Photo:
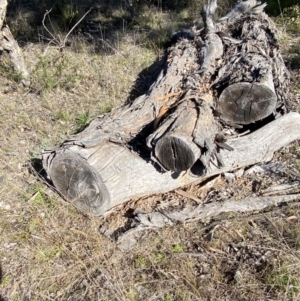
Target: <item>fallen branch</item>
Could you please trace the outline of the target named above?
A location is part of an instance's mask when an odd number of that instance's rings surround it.
[[[282,184],[274,186],[269,187],[260,192],[266,196],[282,193],[287,193],[287,192],[292,190],[294,193],[299,191],[300,187],[300,182],[298,181],[294,181],[296,182]]]
[[[104,143],[92,148],[84,148],[74,145],[58,150],[51,150],[44,153],[44,163],[55,186],[63,195],[69,195],[69,200],[82,211],[87,211],[97,215],[101,215],[113,207],[134,198],[170,191],[191,183],[200,183],[212,176],[261,162],[269,162],[276,151],[296,140],[300,140],[300,114],[292,112],[266,125],[262,128],[248,135],[230,140],[226,142],[234,150],[220,149],[220,154],[223,159],[224,166],[220,167],[213,161],[206,171],[201,164],[195,165],[191,171],[178,173],[170,172],[159,172],[150,160],[147,161],[125,147],[114,143]],[[89,188],[83,183],[89,177]],[[67,190],[74,186],[73,190]]]
[[[300,194],[296,194],[292,195],[271,196],[253,197],[249,197],[239,200],[234,200],[230,199],[222,202],[218,202],[193,206],[191,205],[187,205],[183,208],[163,212],[159,211],[154,211],[150,213],[134,212],[133,216],[130,220],[132,221],[123,232],[118,229],[113,233],[104,230],[103,234],[107,236],[112,237],[116,240],[120,248],[124,250],[129,250],[136,245],[136,244],[142,236],[148,230],[157,229],[168,226],[173,226],[179,223],[198,221],[204,219],[215,217],[223,213],[231,212],[242,213],[260,210],[262,210],[270,206],[277,206],[284,203],[300,200]]]

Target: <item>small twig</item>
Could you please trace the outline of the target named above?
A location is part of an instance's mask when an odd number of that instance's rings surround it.
[[[38,190],[37,192],[36,192],[29,198],[27,202],[30,203],[32,201],[38,196],[39,192]]]
[[[214,248],[210,247],[208,247],[208,250],[212,252],[218,253],[223,255],[227,254],[225,252],[219,249]]]
[[[182,196],[193,200],[198,204],[200,204],[204,202],[195,196],[189,193],[182,190],[183,189],[178,189],[174,191],[176,192],[176,193]]]
[[[55,30],[52,24],[51,19],[49,16],[53,8],[53,7],[49,10],[47,10],[43,17],[42,24],[45,29],[52,38],[52,40],[50,40],[49,45],[54,41],[57,45],[58,46],[60,51],[62,51],[63,47],[64,49],[69,36],[74,30],[82,21],[86,16],[87,14],[91,12],[92,8],[89,9],[76,23],[66,35],[64,39],[62,40],[61,36],[55,32]],[[45,20],[47,16],[48,17],[53,31],[54,31],[54,34],[49,30],[45,24]],[[56,37],[55,36],[55,35],[59,37],[58,38]]]
[[[65,44],[69,36],[73,31],[81,22],[86,16],[87,14],[91,12],[92,8],[90,8],[79,20],[71,29],[67,34],[64,39],[63,42],[63,47],[65,47]]]
[[[111,44],[103,39],[100,39],[100,41],[107,45],[107,46],[115,52],[120,55],[124,58],[127,59],[124,54],[123,54],[111,45],[109,45]]]
[[[53,39],[49,42],[52,43],[50,42],[55,41],[59,46],[59,42],[47,27],[45,24],[45,20],[47,16],[51,13],[53,6],[49,11],[48,9],[44,15],[42,22],[42,24],[45,29],[52,38]],[[51,19],[49,18],[51,26],[52,26],[52,30],[53,29],[52,22],[51,24]]]
[[[244,242],[246,240],[244,236],[236,229],[233,230],[237,233],[237,235],[243,239]]]

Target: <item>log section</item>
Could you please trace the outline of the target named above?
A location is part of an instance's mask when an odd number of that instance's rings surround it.
[[[276,150],[299,138],[300,121],[299,114],[291,113],[276,120],[248,136],[236,139],[230,139],[225,143],[219,140],[224,126],[224,121],[230,124],[245,124],[257,121],[271,114],[278,117],[285,112],[285,101],[288,96],[289,76],[278,50],[275,27],[263,12],[264,6],[253,0],[241,1],[223,18],[216,22],[212,19],[216,8],[216,0],[211,0],[203,9],[204,29],[200,30],[194,29],[194,37],[186,35],[170,48],[163,60],[162,67],[148,92],[127,105],[116,109],[108,114],[97,117],[84,131],[71,137],[60,146],[43,152],[43,165],[49,178],[59,192],[81,210],[97,215],[101,215],[111,208],[130,199],[168,191],[195,181],[200,181],[216,174],[264,161],[270,160]]]
[[[296,113],[289,113],[247,136],[234,139],[226,142],[235,150],[231,151],[224,149],[220,150],[225,166],[218,168],[215,164],[210,165],[204,177],[198,178],[188,172],[177,173],[171,172],[160,173],[150,162],[143,159],[123,146],[112,143],[107,143],[91,148],[84,148],[77,146],[44,153],[44,164],[57,190],[67,199],[84,212],[90,212],[96,215],[101,215],[111,208],[130,199],[169,191],[193,182],[200,182],[214,175],[262,162],[266,162],[272,159],[273,153],[295,140],[300,139],[300,115]]]
[[[176,114],[169,114],[168,118],[164,121],[163,125],[159,127],[159,130],[154,132],[148,139],[148,144],[150,148],[153,143],[155,146],[155,155],[166,170],[172,170],[176,172],[180,172],[191,168],[200,156],[200,148],[193,142],[192,133],[197,121],[198,113],[195,103],[191,101],[187,101],[180,104],[177,109]]]
[[[214,87],[218,89],[220,94],[217,105],[223,120],[235,124],[248,124],[262,119],[272,114],[277,114],[276,109],[280,107],[285,111],[285,104],[288,97],[289,73],[286,68],[278,49],[278,34],[275,26],[265,13],[260,10],[256,11],[254,7],[244,18],[235,18],[224,26],[221,18],[218,34],[226,45],[224,53],[222,65],[218,72],[217,77],[214,82]]]

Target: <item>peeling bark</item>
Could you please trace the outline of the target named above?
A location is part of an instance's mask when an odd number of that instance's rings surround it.
[[[294,141],[300,139],[300,115],[296,113],[288,113],[249,135],[226,141],[233,150],[221,149],[219,154],[223,157],[224,166],[219,168],[215,162],[211,162],[207,170],[204,170],[202,165],[196,164],[190,172],[175,173],[170,171],[162,173],[157,170],[150,160],[146,160],[123,146],[112,143],[104,143],[94,147],[85,148],[76,145],[64,147],[56,150],[45,151],[43,163],[57,190],[67,199],[82,211],[97,215],[101,215],[113,207],[134,198],[170,191],[188,184],[202,182],[214,175],[262,162],[267,162],[271,160],[274,152]]]
[[[15,70],[22,78],[22,82],[25,86],[29,86],[29,73],[26,67],[22,51],[17,42],[14,38],[8,26],[4,24],[7,8],[8,2],[5,0],[0,0],[0,51],[4,51],[8,52],[11,61],[13,65]]]
[[[124,229],[118,229],[112,232],[108,229],[100,229],[103,234],[111,238],[115,239],[119,247],[124,251],[129,251],[136,245],[142,236],[148,230],[162,228],[168,226],[174,226],[179,223],[198,221],[199,220],[216,217],[220,214],[230,212],[237,213],[244,213],[254,211],[262,210],[270,206],[277,206],[281,204],[295,201],[300,199],[300,194],[295,194],[291,195],[272,196],[252,197],[248,197],[238,201],[229,199],[225,201],[194,206],[187,206],[181,210],[174,210],[167,212],[154,211],[150,213],[137,212],[133,213],[130,224]]]
[[[101,215],[111,208],[130,199],[172,190],[195,181],[201,181],[210,176],[260,162],[270,160],[275,151],[300,137],[300,116],[294,112],[279,118],[286,110],[285,101],[288,96],[289,75],[276,45],[276,30],[273,24],[263,11],[264,6],[253,0],[239,2],[226,16],[215,22],[213,16],[217,6],[216,1],[212,0],[205,6],[202,14],[205,26],[202,30],[195,31],[195,37],[186,36],[180,39],[168,50],[163,62],[161,70],[149,91],[129,104],[114,110],[108,114],[97,117],[84,131],[71,137],[60,146],[43,152],[43,165],[50,179],[59,192],[81,210]],[[235,139],[224,136],[223,131],[229,127],[225,124],[241,125],[263,119],[270,115],[278,119],[249,135]]]

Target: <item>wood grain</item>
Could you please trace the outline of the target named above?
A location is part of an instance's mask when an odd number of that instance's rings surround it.
[[[205,175],[197,177],[188,172],[176,173],[170,171],[163,173],[159,172],[149,160],[147,161],[124,147],[113,143],[106,143],[98,147],[85,149],[78,146],[73,146],[69,148],[67,154],[65,150],[58,150],[48,163],[48,170],[51,176],[52,168],[56,169],[57,164],[54,162],[63,162],[70,157],[69,151],[76,153],[82,158],[86,160],[90,167],[90,172],[97,171],[101,179],[98,178],[99,186],[105,185],[105,190],[101,190],[101,196],[104,201],[98,200],[99,206],[93,210],[97,215],[105,213],[108,209],[125,202],[131,199],[159,193],[167,192],[191,183],[198,183],[203,181],[214,175],[262,162],[267,162],[272,159],[274,152],[294,141],[300,139],[300,115],[297,113],[290,113],[268,124],[262,128],[248,135],[227,141],[228,145],[235,149],[231,151],[223,149],[220,151],[224,161],[224,167],[219,168],[211,163]],[[69,176],[64,173],[60,173],[58,180],[64,183],[69,183]],[[81,191],[89,191],[90,179],[86,183],[87,189],[84,189],[85,178],[83,176],[80,181],[81,185]],[[63,194],[65,190],[56,187]],[[86,194],[87,199],[90,195]],[[70,195],[64,195],[66,198]],[[80,196],[84,199],[84,195]]]
[[[217,5],[216,0],[211,0],[204,7],[202,14],[205,28],[195,31],[194,38],[181,38],[167,50],[156,78],[149,91],[132,102],[94,119],[84,131],[69,138],[62,145],[43,152],[43,165],[48,177],[60,193],[82,211],[100,215],[110,209],[131,199],[169,191],[193,182],[200,182],[216,174],[270,160],[277,150],[300,138],[300,118],[298,113],[286,113],[285,103],[288,96],[289,75],[279,51],[275,26],[263,11],[264,6],[253,0],[239,1],[226,16],[216,22],[213,18]],[[243,124],[262,119],[271,114],[275,120],[249,135],[226,141],[221,140],[225,122]]]

